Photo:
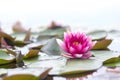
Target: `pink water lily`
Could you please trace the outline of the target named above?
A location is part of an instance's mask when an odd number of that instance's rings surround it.
[[[60,46],[66,53],[67,54],[62,54],[65,56],[69,58],[79,58],[84,59],[88,58],[92,55],[90,51],[94,45],[95,43],[96,42],[92,42],[91,38],[84,33],[76,32],[77,33],[67,32],[69,33],[64,33],[64,41],[61,41],[59,38],[57,41]]]

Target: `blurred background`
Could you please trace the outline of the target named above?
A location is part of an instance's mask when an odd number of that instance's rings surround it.
[[[72,29],[79,30],[101,29],[108,29],[108,30],[112,28],[115,29],[119,29],[120,25],[120,0],[0,0],[0,26],[6,30],[4,31],[9,31],[11,30],[11,26],[17,21],[20,21],[26,29],[31,27],[34,30],[41,26],[45,26],[49,25],[51,21],[55,21],[63,25],[67,25],[71,26]],[[75,29],[76,28],[78,29]]]

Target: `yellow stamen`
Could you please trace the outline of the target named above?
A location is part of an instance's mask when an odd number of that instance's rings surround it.
[[[77,45],[81,44],[78,42],[74,42],[73,44],[77,46]]]

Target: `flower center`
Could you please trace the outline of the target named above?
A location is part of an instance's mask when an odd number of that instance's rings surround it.
[[[81,42],[73,42],[73,45],[78,46],[80,43]]]

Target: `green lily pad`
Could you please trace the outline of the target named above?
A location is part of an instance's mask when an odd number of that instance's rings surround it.
[[[93,46],[92,50],[102,50],[107,49],[110,44],[111,44],[112,40],[110,39],[105,39],[103,40],[95,42],[97,43]]]
[[[23,42],[25,41],[15,40],[14,42],[15,46],[22,47],[26,45],[28,43]]]
[[[109,59],[114,57],[118,57],[119,55],[119,53],[111,52],[113,51],[104,50],[101,50],[97,51],[93,51],[93,55],[96,57],[94,58],[103,62]]]
[[[107,60],[103,62],[104,65],[110,67],[116,67],[120,66],[120,56],[118,57],[114,57]]]
[[[18,75],[17,73],[16,75],[5,77],[4,76],[3,80],[39,80],[39,78],[34,76],[35,75],[27,74],[20,74]]]
[[[56,38],[52,38],[52,39],[48,41],[49,42],[40,49],[45,53],[49,55],[60,55],[61,54],[61,50],[56,40]]]
[[[28,65],[28,61],[26,62],[25,60],[25,63],[27,63],[27,67],[34,68],[43,67],[41,68],[49,67],[47,68],[52,68],[52,69],[49,73],[49,75],[59,75],[59,74],[62,69],[62,67],[66,65],[66,63],[67,59],[61,56],[39,56],[41,57],[37,58],[37,62],[36,60],[34,63],[34,59],[32,60],[33,62],[29,61],[30,62]]]
[[[23,69],[21,68],[17,68],[15,69],[9,69],[7,70],[8,72],[6,76],[2,78],[4,79],[2,80],[41,80],[45,78],[48,74],[48,72],[52,69],[48,68],[27,68]]]
[[[97,40],[97,41],[105,39],[107,35],[107,32],[103,30],[98,30],[94,31],[87,33],[87,35],[92,37],[92,40]]]
[[[5,64],[10,63],[15,61],[15,57],[13,56],[8,55],[5,51],[0,50],[0,65],[3,64]]]
[[[37,41],[44,43],[47,43],[49,39],[50,40],[52,38],[57,37],[53,35],[40,35],[37,37]]]
[[[43,31],[42,31],[38,34],[42,35],[46,35],[53,36],[60,38],[63,38],[64,33],[65,31],[66,33],[67,29],[66,27],[60,27],[62,28],[52,29],[47,29]]]
[[[19,32],[15,33],[12,33],[11,36],[16,37],[16,40],[24,40],[26,33],[27,32]]]
[[[66,65],[63,67],[61,73],[60,71],[60,75],[65,75],[76,74],[80,73],[78,74],[82,73],[81,74],[85,72],[92,71],[96,70],[102,66],[102,62],[97,60],[91,59],[69,59]]]

